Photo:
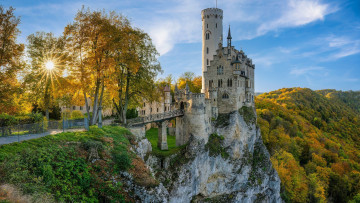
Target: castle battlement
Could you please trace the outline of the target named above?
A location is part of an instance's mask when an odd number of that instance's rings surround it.
[[[201,16],[202,14],[202,19],[207,18],[214,17],[218,17],[222,19],[223,17],[223,11],[222,9],[214,8],[208,8],[203,10],[202,9]]]

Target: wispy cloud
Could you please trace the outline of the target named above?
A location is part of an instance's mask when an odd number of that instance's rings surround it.
[[[325,58],[325,60],[335,60],[352,55],[360,53],[360,40],[358,39],[353,39],[346,37],[341,37],[331,36],[327,38],[326,39],[327,45],[329,49],[331,52],[328,57]]]
[[[300,76],[306,75],[307,76],[319,75],[324,76],[328,75],[328,70],[323,67],[313,66],[315,67],[294,68],[290,71],[290,73],[291,75]]]
[[[280,17],[269,22],[263,22],[257,30],[257,35],[262,35],[270,31],[288,27],[293,27],[302,26],[315,21],[319,20],[323,20],[326,15],[333,12],[338,9],[332,8],[327,4],[324,4],[319,1],[307,0],[287,0],[287,6],[281,9],[282,11]]]
[[[56,15],[56,21],[63,19],[70,22],[71,18],[82,5],[88,6],[92,9],[100,9],[115,10],[123,13],[129,17],[136,26],[140,27],[149,33],[160,54],[163,55],[171,51],[176,44],[186,43],[201,42],[201,22],[200,13],[202,9],[209,7],[215,7],[215,2],[187,0],[172,0],[164,1],[160,0],[142,1],[141,2],[128,0],[109,0],[105,2],[99,1],[84,1],[75,0],[58,3],[48,3],[32,4],[32,6],[21,6],[17,8],[20,15],[35,16],[44,16],[43,19],[46,20],[46,16],[52,16]],[[331,5],[325,4],[318,0],[285,0],[280,2],[277,0],[269,0],[265,1],[255,0],[229,0],[225,2],[218,2],[218,7],[224,9],[224,26],[231,23],[237,23],[241,22],[241,26],[234,27],[234,40],[249,39],[266,34],[271,31],[277,31],[281,28],[286,28],[300,26],[322,19],[328,14],[335,11]],[[54,22],[50,25],[55,26],[58,22]],[[50,24],[49,20],[46,24]]]

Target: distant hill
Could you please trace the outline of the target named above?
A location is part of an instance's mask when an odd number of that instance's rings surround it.
[[[258,124],[261,129],[263,140],[271,155],[271,160],[281,179],[282,197],[286,202],[347,202],[353,200],[360,201],[360,92],[350,91],[345,92],[333,90],[324,90],[314,91],[304,88],[286,88],[262,94],[256,97],[256,106],[258,117]]]

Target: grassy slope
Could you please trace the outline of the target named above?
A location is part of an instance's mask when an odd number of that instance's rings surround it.
[[[101,129],[92,126],[89,132],[68,132],[55,135],[50,135],[42,138],[0,146],[0,200],[6,198],[11,201],[15,201],[23,195],[29,195],[33,199],[44,199],[69,202],[82,202],[117,201],[132,200],[122,187],[121,179],[118,175],[120,171],[126,170],[134,176],[135,182],[145,186],[150,186],[158,184],[150,175],[142,160],[135,155],[130,149],[130,143],[134,144],[134,138],[127,129],[119,127],[106,126]],[[9,184],[16,189],[22,191],[20,197],[11,197],[11,191],[5,191]]]
[[[158,135],[158,129],[156,128],[152,128],[147,131],[146,132],[146,137],[150,142],[152,146],[152,153],[157,156],[162,157],[166,157],[176,153],[180,151],[183,147],[184,146],[178,147],[176,145],[176,138],[175,136],[167,135],[168,149],[169,150],[161,150],[157,147]]]
[[[260,95],[256,98],[256,105],[258,117],[258,124],[261,129],[264,142],[271,154],[271,159],[282,181],[282,198],[288,202],[345,202],[360,197],[360,172],[360,114],[357,110],[360,105],[360,100],[355,100],[360,97],[360,92],[337,92],[333,90],[313,91],[309,89],[295,88],[287,88]]]

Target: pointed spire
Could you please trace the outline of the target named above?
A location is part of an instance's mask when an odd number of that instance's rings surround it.
[[[228,35],[227,39],[231,39],[230,40],[232,39],[231,34],[230,26],[229,24]]]
[[[229,26],[228,34],[227,41],[227,45],[229,49],[228,48],[229,55],[231,53],[230,48],[231,50],[231,42],[232,36],[231,38],[230,24]]]
[[[175,87],[175,92],[179,91],[178,90],[178,87],[176,82]]]
[[[185,89],[188,91],[189,91],[189,87],[187,82],[186,85]]]

